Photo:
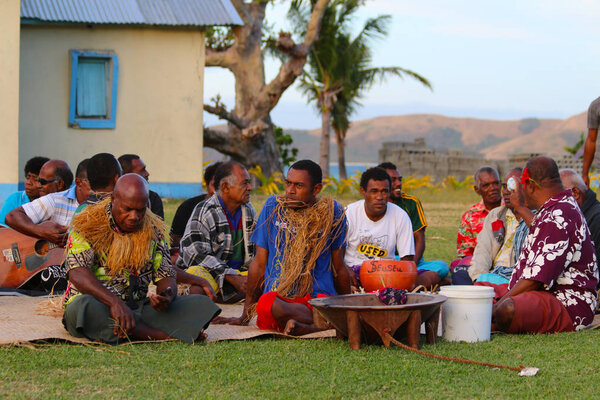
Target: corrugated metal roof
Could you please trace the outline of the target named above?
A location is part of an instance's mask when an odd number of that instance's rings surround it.
[[[21,0],[21,18],[52,22],[98,24],[133,24],[179,26],[243,25],[243,22],[229,0]]]

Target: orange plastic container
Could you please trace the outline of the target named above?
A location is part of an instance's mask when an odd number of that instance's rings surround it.
[[[416,263],[412,261],[380,260],[367,260],[362,263],[360,274],[360,278],[362,285],[367,292],[375,291],[386,287],[390,287],[407,290],[412,290],[415,286],[417,275]]]

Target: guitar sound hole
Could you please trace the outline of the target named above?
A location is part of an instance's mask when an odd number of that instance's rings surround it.
[[[49,251],[49,245],[47,241],[43,240],[38,240],[35,244],[34,248],[36,253],[41,256],[42,256],[46,255]]]

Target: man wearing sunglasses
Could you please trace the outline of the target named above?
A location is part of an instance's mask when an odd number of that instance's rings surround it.
[[[73,175],[67,163],[61,160],[50,160],[41,168],[38,180],[38,185],[41,197],[10,212],[6,217],[6,222],[8,226],[26,235],[41,238],[58,245],[65,245],[67,228],[78,205],[87,198],[89,191],[78,189],[78,185],[71,187]],[[87,174],[85,168],[78,168],[81,173],[79,185],[87,184]]]
[[[40,156],[29,159],[26,163],[24,169],[25,175],[24,190],[13,193],[6,199],[0,211],[0,223],[5,225],[5,218],[8,213],[20,206],[36,199],[40,197],[37,182],[38,176],[42,167],[49,159],[45,157],[38,157]]]
[[[48,194],[67,190],[70,186],[73,180],[73,175],[69,166],[65,161],[59,160],[50,160],[43,165],[38,176],[37,182],[37,186],[40,196],[44,196]]]

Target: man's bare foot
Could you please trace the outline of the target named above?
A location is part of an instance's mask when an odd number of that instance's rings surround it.
[[[317,332],[323,329],[316,328],[314,324],[307,324],[297,321],[293,319],[289,319],[287,322],[283,333],[287,335],[298,336],[306,335],[307,334]]]
[[[196,340],[196,342],[202,342],[206,340],[207,338],[207,334],[203,331],[205,330],[201,330],[199,335]]]
[[[211,322],[211,324],[218,324],[237,325],[243,325],[241,317],[228,317],[216,316]]]

